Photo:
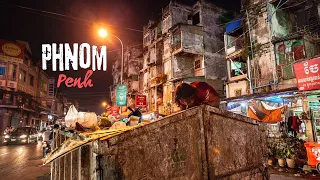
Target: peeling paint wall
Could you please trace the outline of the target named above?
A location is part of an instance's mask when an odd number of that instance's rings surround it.
[[[246,95],[250,93],[248,90],[249,90],[249,81],[245,80],[241,80],[243,81],[233,82],[228,84],[227,86],[228,92],[227,90],[228,94],[227,92],[227,98],[239,96]]]
[[[271,4],[269,5],[270,9],[270,12],[275,12],[271,19],[271,22],[272,36],[278,38],[286,37],[288,35],[294,32],[294,26],[296,22],[295,21],[294,14],[290,14],[287,12],[278,8],[277,11],[273,4]]]
[[[143,74],[143,91],[146,91],[147,90],[149,81],[148,80],[149,74],[150,73],[146,72]]]
[[[194,59],[193,57],[183,56],[174,56],[172,61],[173,71],[173,78],[182,77],[193,76],[194,68]]]
[[[169,58],[171,57],[171,36],[166,37],[164,38],[163,49],[164,49],[163,54],[163,59],[164,61]]]
[[[163,34],[167,33],[169,29],[172,25],[172,18],[170,14],[169,16],[165,17],[162,22],[162,34]]]
[[[255,60],[258,60],[258,65],[259,69],[258,70],[260,75],[258,80],[260,81],[258,82],[257,82],[256,86],[263,86],[271,83],[270,81],[274,80],[273,79],[273,72],[275,71],[274,62],[275,64],[274,59],[271,59],[270,56],[274,56],[273,52],[267,51],[263,52],[265,53],[257,54]]]
[[[179,23],[186,24],[188,23],[188,16],[192,11],[191,12],[191,7],[176,3],[171,3],[170,5],[172,18],[172,22],[171,27]]]
[[[204,43],[203,31],[201,27],[193,26],[189,26],[185,25],[187,26],[182,26],[181,31],[182,47],[184,51],[196,54],[202,54],[204,51],[204,46],[203,41]]]
[[[171,59],[170,59],[164,62],[164,75],[168,76],[167,77],[167,79],[171,79],[172,77],[172,70]]]
[[[204,63],[205,71],[206,78],[211,79],[227,80],[227,61],[224,56],[225,55],[208,53],[208,54],[205,55]]]
[[[253,41],[257,43],[255,44],[262,44],[269,43],[269,39],[270,37],[268,31],[268,24],[266,20],[267,18],[267,14],[265,10],[264,11],[263,13],[258,15],[257,20],[255,23],[251,23],[254,28],[252,29],[252,33]]]

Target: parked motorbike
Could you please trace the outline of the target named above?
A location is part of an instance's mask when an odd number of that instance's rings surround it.
[[[52,152],[51,151],[51,149],[50,142],[46,141],[43,141],[42,143],[43,153],[43,157],[46,157],[48,153]]]

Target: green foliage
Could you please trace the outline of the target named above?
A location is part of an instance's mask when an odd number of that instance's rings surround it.
[[[287,134],[283,134],[280,138],[269,138],[268,141],[268,157],[272,157],[283,158],[293,159],[297,158],[301,159],[305,159],[307,154],[305,149],[303,140],[293,137],[288,137]]]

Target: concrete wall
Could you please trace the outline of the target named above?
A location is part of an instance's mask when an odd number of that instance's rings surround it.
[[[264,157],[266,150],[266,134],[261,130],[261,126],[257,121],[222,110],[206,106],[200,106],[179,113],[140,128],[127,132],[104,141],[96,141],[93,149],[94,153],[103,154],[103,177],[111,180],[122,179],[201,179],[263,179],[263,173],[268,173],[263,164],[267,162]]]
[[[182,49],[187,52],[197,54],[203,54],[204,50],[204,43],[203,45],[204,40],[202,28],[201,28],[194,26],[182,26],[181,31],[181,37]]]
[[[188,76],[193,76],[194,74],[194,58],[192,57],[187,56],[183,56],[175,55],[172,60],[173,72],[173,78],[176,78]]]
[[[249,90],[248,83],[250,83],[246,80],[243,80],[241,81],[229,83],[226,86],[227,95],[226,93],[227,98],[234,97],[236,96],[236,92],[234,91],[238,90],[241,90],[241,95],[246,95],[250,93],[250,92],[247,91]]]

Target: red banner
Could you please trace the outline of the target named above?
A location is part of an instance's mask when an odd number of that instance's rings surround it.
[[[320,57],[312,59],[303,62],[294,64],[294,69],[296,77],[296,79],[299,91],[304,91],[320,89],[320,74],[319,70],[320,62]]]
[[[147,106],[146,95],[136,95],[135,102],[135,106],[137,107],[146,108]]]
[[[111,115],[115,116],[119,115],[120,107],[118,106],[113,106],[111,109]]]

